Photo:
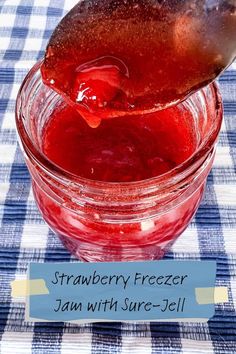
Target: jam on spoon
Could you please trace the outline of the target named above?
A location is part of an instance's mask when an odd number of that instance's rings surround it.
[[[236,54],[236,0],[230,0],[129,0],[82,0],[64,17],[55,30],[48,44],[44,61],[41,68],[43,81],[64,97],[67,103],[75,107],[91,127],[97,127],[100,123],[101,119],[162,109],[185,98],[191,93],[215,79],[227,66],[234,58]]]

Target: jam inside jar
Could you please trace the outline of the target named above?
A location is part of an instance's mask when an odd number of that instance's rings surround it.
[[[59,95],[42,83],[40,72],[40,62],[31,70],[23,83],[18,96],[16,110],[16,121],[21,144],[32,179],[32,183],[35,199],[44,219],[50,227],[60,238],[65,246],[79,259],[87,261],[127,261],[160,259],[189,224],[197,209],[201,200],[208,175],[212,166],[216,144],[222,120],[222,103],[216,84],[212,84],[194,94],[178,105],[162,112],[148,114],[138,117],[124,117],[106,120],[96,129],[90,128],[79,115],[64,103]]]

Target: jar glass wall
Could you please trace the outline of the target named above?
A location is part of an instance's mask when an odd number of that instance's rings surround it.
[[[208,175],[212,166],[216,144],[222,120],[222,102],[216,84],[212,84],[191,96],[181,104],[183,109],[191,111],[194,118],[196,134],[198,135],[198,147],[192,156],[172,170],[160,176],[136,182],[116,183],[96,181],[78,177],[64,170],[47,159],[42,150],[42,141],[43,129],[55,107],[61,102],[61,98],[54,91],[42,84],[38,63],[29,73],[23,83],[17,98],[16,111],[16,121],[20,142],[32,179],[32,183],[35,199],[44,219],[50,227],[60,238],[65,246],[80,259],[88,261],[120,261],[149,260],[160,259],[189,224],[197,209],[201,200]]]

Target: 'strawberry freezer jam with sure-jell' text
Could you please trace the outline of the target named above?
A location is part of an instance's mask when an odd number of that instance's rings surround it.
[[[142,2],[136,7],[137,1],[127,1],[128,10],[133,9],[132,21],[129,12],[124,13],[124,6],[90,9],[90,2],[84,1],[72,11],[72,23],[69,16],[58,26],[47,48],[45,59],[34,66],[25,79],[17,98],[16,119],[21,144],[31,176],[35,199],[45,221],[60,238],[65,246],[80,259],[88,261],[119,261],[160,259],[189,224],[199,205],[214,158],[215,148],[222,120],[222,104],[217,85],[213,84],[196,91],[204,83],[210,82],[225,65],[224,58],[216,56],[217,47],[211,46],[203,63],[203,58],[194,59],[197,49],[180,54],[177,50],[176,41],[180,44],[181,24],[177,22],[177,12],[185,13],[181,6],[170,11],[166,7],[149,9]],[[78,26],[80,31],[78,39],[73,33],[73,26]],[[187,71],[185,60],[190,58],[191,52],[193,60]],[[70,21],[72,32],[64,33]],[[171,56],[175,42],[176,57]],[[159,49],[159,67],[155,66]],[[118,26],[121,31],[112,31],[113,26]],[[183,17],[183,21],[188,21],[188,17]],[[140,22],[136,21],[140,13]],[[189,73],[195,73],[194,79]],[[227,8],[225,17],[229,15]]]

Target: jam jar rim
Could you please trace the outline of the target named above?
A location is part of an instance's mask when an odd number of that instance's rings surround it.
[[[33,78],[40,70],[42,60],[39,60],[29,71],[22,83],[17,96],[15,110],[15,118],[18,135],[23,146],[23,149],[30,158],[41,168],[46,172],[58,179],[63,180],[65,184],[72,182],[75,186],[90,186],[98,191],[98,195],[102,189],[113,189],[117,186],[124,189],[137,188],[146,185],[147,188],[153,185],[158,189],[161,189],[167,185],[172,181],[174,185],[177,181],[181,181],[190,174],[192,173],[192,167],[200,160],[204,162],[208,154],[212,149],[217,140],[223,117],[223,105],[221,95],[217,83],[213,82],[199,91],[203,91],[206,87],[210,88],[213,94],[213,99],[215,100],[216,114],[215,124],[212,126],[213,128],[194,153],[185,161],[169,171],[161,175],[154,177],[142,180],[130,182],[108,182],[97,180],[93,180],[78,176],[65,170],[48,159],[33,143],[24,125],[21,106],[22,93]],[[186,100],[190,99],[192,95],[189,95]],[[192,94],[194,95],[198,94],[198,91]],[[176,177],[178,176],[182,177],[179,179]]]

